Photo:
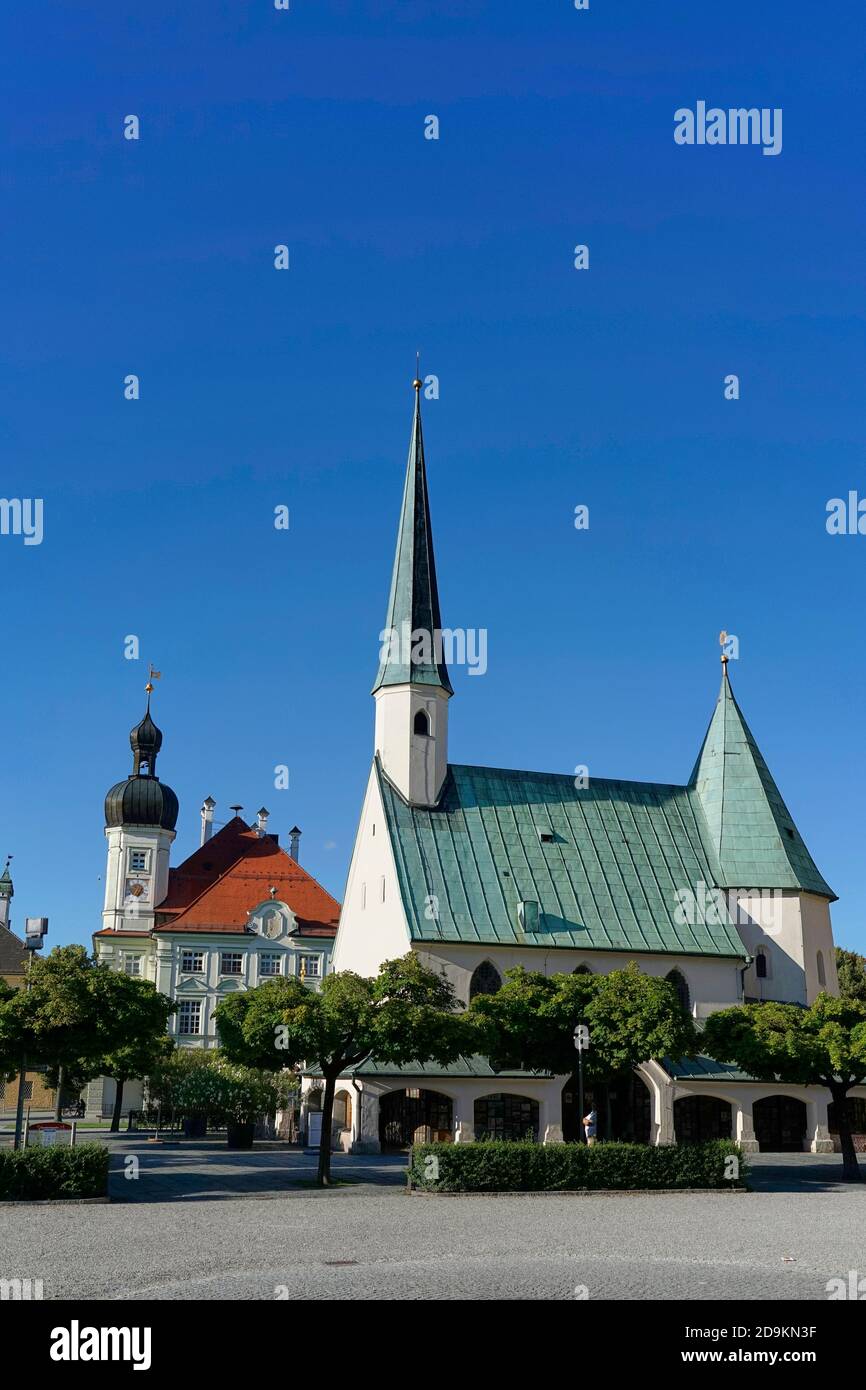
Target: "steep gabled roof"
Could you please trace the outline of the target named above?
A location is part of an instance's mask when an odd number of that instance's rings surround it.
[[[716,867],[707,847],[706,825],[697,795],[684,786],[592,779],[588,788],[577,789],[571,776],[467,766],[450,766],[438,807],[428,810],[409,806],[376,763],[377,771],[411,940],[522,945],[534,947],[744,957],[744,947],[732,922],[682,924],[678,894],[716,883]],[[525,931],[518,920],[518,903],[524,899],[539,903],[538,930]]]
[[[0,926],[0,977],[9,976],[22,976],[26,975],[28,952],[24,942],[5,926]]]
[[[239,817],[234,818],[177,868],[171,871],[167,897],[157,908],[157,932],[244,932],[250,910],[271,897],[271,888],[276,888],[275,898],[286,903],[297,918],[299,935],[335,936],[340,904],[308,873],[280,847],[275,836],[254,831]]]
[[[396,635],[398,649],[383,653],[373,691],[385,686],[411,682],[440,687],[453,694],[444,657],[441,652],[418,650],[417,655],[430,659],[411,660],[411,633],[425,633],[429,644],[439,640],[441,621],[433,545],[420,410],[420,381],[415,381],[415,408],[385,630]]]
[[[696,791],[702,804],[712,846],[719,863],[719,887],[805,890],[834,900],[835,896],[818,870],[784,802],[734,696],[725,666],[717,704],[689,783]]]

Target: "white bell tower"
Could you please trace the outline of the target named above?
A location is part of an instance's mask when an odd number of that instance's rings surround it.
[[[176,793],[156,777],[156,759],[162,744],[162,734],[150,716],[150,695],[153,686],[148,683],[148,700],[144,719],[130,732],[130,743],[133,753],[133,768],[131,776],[110,789],[105,800],[105,829],[108,845],[103,927],[123,931],[148,932],[155,926],[156,910],[167,894],[170,846],[174,839],[179,807]]]
[[[414,416],[386,624],[380,636],[380,665],[373,691],[375,702],[375,749],[387,777],[410,804],[429,807],[437,804],[448,769],[448,703],[453,693],[444,654],[427,485],[420,408],[421,380],[416,376]]]

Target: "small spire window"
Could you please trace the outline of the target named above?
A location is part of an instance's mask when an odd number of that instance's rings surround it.
[[[425,710],[419,708],[414,715],[413,728],[414,734],[429,737],[430,731],[429,716]]]

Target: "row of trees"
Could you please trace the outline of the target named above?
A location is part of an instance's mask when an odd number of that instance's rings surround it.
[[[343,972],[326,977],[316,994],[294,979],[279,978],[225,1000],[216,1009],[221,1045],[228,1059],[273,1070],[275,1053],[287,1067],[316,1064],[324,1081],[318,1184],[330,1182],[330,1136],[336,1081],[369,1057],[395,1065],[432,1062],[445,1066],[462,1056],[482,1055],[497,1067],[570,1074],[575,1064],[573,1032],[578,1022],[589,1026],[592,1043],[586,1062],[587,1080],[606,1084],[652,1058],[683,1058],[702,1053],[735,1065],[761,1081],[827,1087],[836,1103],[845,1179],[860,1180],[846,1102],[851,1088],[866,1083],[866,1004],[855,998],[834,998],[823,993],[810,1007],[772,1003],[738,1006],[712,1014],[700,1032],[683,1009],[672,983],[642,974],[635,964],[603,975],[563,974],[549,976],[514,968],[497,994],[477,996],[464,1010],[448,980],[411,954],[384,964],[374,980]]]
[[[168,1059],[175,1048],[165,1029],[175,1005],[149,982],[129,976],[95,960],[79,945],[55,948],[47,957],[35,957],[31,963],[27,989],[12,989],[0,980],[0,1077],[8,1081],[17,1075],[23,1057],[29,1067],[46,1067],[50,1084],[60,1089],[79,1093],[88,1080],[100,1075],[112,1077],[117,1084],[111,1129],[118,1129],[126,1080],[149,1075]]]
[[[498,1068],[571,1074],[575,1061],[573,1032],[577,1022],[589,1026],[592,1041],[585,1072],[590,1083],[608,1083],[651,1058],[694,1056],[698,1051],[736,1065],[762,1081],[825,1086],[836,1104],[845,1178],[860,1178],[845,1101],[852,1087],[866,1084],[866,976],[860,956],[845,964],[841,999],[822,994],[810,1007],[772,1003],[738,1006],[712,1014],[699,1033],[668,981],[642,974],[635,964],[603,975],[576,974],[544,975],[516,967],[496,994],[477,996],[466,1009],[446,977],[411,954],[384,964],[372,980],[344,971],[325,977],[318,992],[295,978],[277,977],[252,990],[229,995],[215,1010],[224,1061],[268,1073],[314,1066],[324,1081],[318,1182],[330,1183],[329,1144],[337,1079],[369,1058],[392,1065],[433,1063],[445,1067],[462,1057],[484,1056]],[[126,1079],[162,1075],[175,1046],[165,1032],[174,1004],[147,982],[100,965],[81,946],[66,946],[32,962],[29,990],[13,991],[0,982],[0,1074],[11,1079],[25,1054],[29,1065],[45,1066],[55,1086],[62,1076],[76,1090],[95,1075],[113,1076],[117,1088],[111,1128],[118,1129]]]

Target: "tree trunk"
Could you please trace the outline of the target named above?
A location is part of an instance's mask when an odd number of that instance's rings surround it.
[[[109,1132],[118,1132],[120,1127],[120,1123],[125,1081],[123,1077],[115,1078],[116,1086],[116,1091],[113,1114]]]
[[[325,1086],[322,1107],[322,1120],[317,1178],[317,1185],[321,1187],[331,1186],[331,1129],[337,1076],[325,1074]]]
[[[860,1182],[862,1177],[853,1140],[847,1106],[847,1087],[830,1086],[836,1110],[843,1164],[843,1181],[852,1182]]]
[[[58,1070],[58,1074],[54,1113],[54,1121],[60,1121],[62,1117],[62,1096],[64,1081],[64,1069],[61,1065]]]

